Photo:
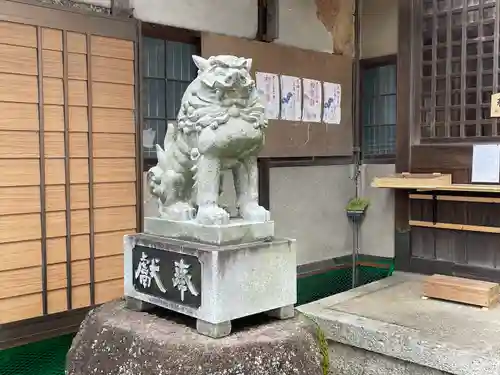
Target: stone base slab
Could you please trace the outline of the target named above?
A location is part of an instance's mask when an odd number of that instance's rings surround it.
[[[144,232],[150,234],[173,238],[190,241],[218,245],[234,243],[245,243],[264,240],[271,240],[274,236],[274,221],[262,222],[250,222],[239,219],[232,219],[228,225],[203,225],[193,221],[176,221],[155,217],[146,217],[144,221]]]
[[[296,258],[295,241],[288,239],[275,239],[269,242],[256,242],[244,244],[217,246],[190,242],[146,234],[124,236],[124,256],[125,278],[124,293],[126,297],[141,301],[186,315],[214,325],[230,322],[236,319],[264,312],[268,312],[281,319],[293,317],[293,308],[291,315],[290,309],[296,302],[297,295],[296,282]],[[136,268],[133,262],[144,249],[153,249],[160,259],[164,253],[174,260],[185,258],[192,266],[191,270],[202,269],[191,276],[197,293],[196,298],[189,294],[189,290],[185,290],[183,302],[179,299],[180,292],[174,287],[172,274],[162,278],[167,293],[153,295],[137,286]],[[162,262],[162,269],[173,265]],[[188,296],[193,303],[188,304]],[[196,269],[195,263],[199,264]]]
[[[103,305],[92,311],[83,322],[68,353],[66,375],[137,375],[141,374],[156,375],[239,375],[243,374],[262,375],[323,375],[322,359],[317,341],[316,327],[300,315],[293,319],[260,324],[252,328],[245,328],[228,337],[216,340],[197,334],[193,328],[187,326],[173,317],[168,318],[144,313],[134,312],[125,308],[123,300]]]
[[[380,374],[395,375],[418,374],[433,375],[442,374],[465,375],[500,375],[500,319],[500,304],[484,312],[481,308],[438,300],[421,300],[424,275],[397,272],[388,278],[301,306],[297,309],[317,322],[330,342],[331,349],[336,353],[336,348],[352,347],[350,354],[365,367],[370,360],[371,371],[354,372],[355,366],[348,367],[341,360],[331,358],[332,373],[341,375],[356,374]],[[378,361],[381,370],[377,372],[376,367]],[[384,367],[392,369],[385,372]]]

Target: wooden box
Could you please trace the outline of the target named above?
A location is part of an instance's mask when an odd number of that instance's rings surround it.
[[[495,283],[463,278],[435,274],[426,278],[423,287],[423,296],[426,297],[484,307],[490,307],[498,301],[500,290],[500,285]]]

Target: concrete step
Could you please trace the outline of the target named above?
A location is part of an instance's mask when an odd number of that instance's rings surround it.
[[[500,308],[496,307],[486,311],[476,307],[429,299],[421,300],[423,275],[396,273],[389,278],[373,283],[299,307],[300,311],[318,323],[327,338],[329,349],[330,373],[338,375],[433,375],[443,374],[466,375],[500,375]]]

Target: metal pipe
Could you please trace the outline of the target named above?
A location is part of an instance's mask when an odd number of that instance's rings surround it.
[[[354,165],[354,170],[355,196],[357,199],[360,195],[359,181],[361,164],[361,133],[360,98],[360,37],[361,31],[360,12],[361,0],[355,0],[354,19],[354,52],[353,75],[353,93],[354,99],[352,107],[353,109],[353,123],[354,125],[353,136],[354,149],[353,147]],[[358,283],[357,266],[357,262],[359,251],[359,243],[360,221],[353,221],[353,238],[352,261],[352,288],[356,287]]]

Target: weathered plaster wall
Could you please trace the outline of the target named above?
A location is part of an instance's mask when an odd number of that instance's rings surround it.
[[[360,249],[361,254],[385,257],[394,257],[394,198],[393,191],[386,189],[373,188],[370,185],[374,177],[381,176],[386,176],[395,173],[395,165],[391,164],[366,164],[362,166],[360,180],[360,195],[370,200],[370,204],[364,221],[361,228]]]
[[[389,55],[397,53],[398,35],[398,0],[362,0],[361,7],[361,58],[370,58]]]
[[[277,43],[306,49],[332,53],[333,49],[333,45],[332,38],[329,32],[318,18],[315,0],[280,0],[279,6],[279,38],[274,42]]]
[[[111,6],[111,0],[75,0],[78,2],[87,3],[91,4],[105,7],[110,8]]]
[[[354,184],[350,178],[351,168],[348,164],[343,166],[291,167],[270,168],[270,193],[271,215],[275,221],[276,235],[281,236],[295,238],[297,242],[297,261],[299,265],[340,257],[352,253],[352,231],[344,211],[345,206],[350,196],[354,195]]]
[[[206,31],[240,37],[252,38],[256,35],[257,27],[257,0],[130,0],[131,5],[134,9],[134,16],[142,21],[201,31]],[[111,0],[77,0],[80,1],[110,7]]]
[[[344,53],[348,55],[352,55],[353,21],[352,15],[353,7],[353,0],[280,0],[279,17],[279,38],[274,42],[306,49],[332,53]]]

